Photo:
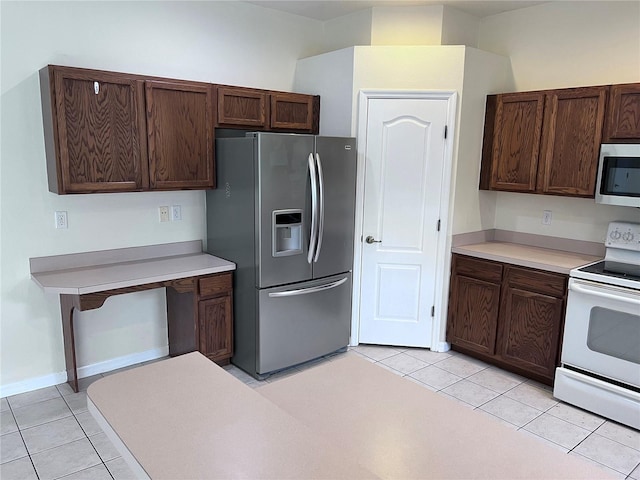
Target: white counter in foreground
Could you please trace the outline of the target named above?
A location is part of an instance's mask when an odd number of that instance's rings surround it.
[[[140,474],[155,479],[196,478],[200,479],[235,478],[359,479],[364,478],[440,479],[450,478],[577,479],[607,478],[607,474],[586,461],[562,453],[491,418],[426,389],[351,354],[267,384],[254,390],[196,352],[109,376],[94,383],[88,388],[88,402],[92,413],[126,454]]]

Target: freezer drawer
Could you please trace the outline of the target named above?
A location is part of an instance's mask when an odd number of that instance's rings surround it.
[[[257,359],[256,365],[259,376],[313,359],[347,346],[349,341],[351,304],[351,273],[347,273],[306,282],[260,290],[258,294],[259,309]]]

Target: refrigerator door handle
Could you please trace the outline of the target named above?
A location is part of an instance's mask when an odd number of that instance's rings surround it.
[[[308,159],[311,183],[311,208],[312,212],[311,225],[310,240],[307,259],[308,263],[311,264],[315,253],[317,240],[317,228],[318,230],[317,221],[318,199],[318,190],[316,168],[313,153],[310,153]]]
[[[339,286],[343,284],[347,281],[348,277],[346,277],[339,280],[326,284],[307,288],[291,290],[284,291],[278,292],[273,292],[268,294],[269,297],[286,297],[314,293],[334,288]]]
[[[318,233],[317,244],[314,258],[314,262],[318,261],[319,256],[322,244],[324,227],[324,182],[322,169],[320,157],[318,153],[316,153],[316,158],[317,170],[319,189],[319,206]]]

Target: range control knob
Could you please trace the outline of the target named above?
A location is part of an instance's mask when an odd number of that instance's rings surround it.
[[[610,233],[610,238],[614,240],[617,240],[621,238],[622,234],[617,230],[614,231]]]
[[[633,233],[629,232],[626,233],[622,235],[623,240],[628,242],[633,240],[634,236]]]

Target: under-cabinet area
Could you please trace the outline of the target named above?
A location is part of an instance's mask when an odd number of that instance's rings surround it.
[[[318,134],[320,97],[309,95],[218,85],[216,84],[50,65],[40,70],[40,81],[49,190],[57,194],[165,190],[202,189],[215,188],[215,131],[217,127]]]
[[[601,143],[640,143],[640,83],[634,84],[615,85],[487,95],[480,181],[480,189],[594,198],[600,147]]]

